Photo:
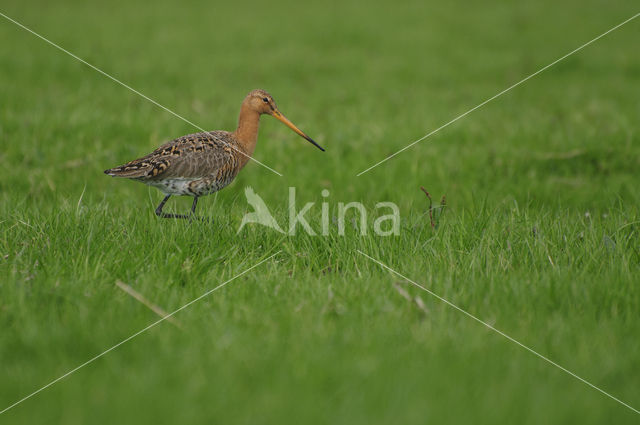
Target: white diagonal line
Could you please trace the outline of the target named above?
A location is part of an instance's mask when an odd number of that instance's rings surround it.
[[[358,177],[408,149],[418,143],[445,128],[462,118],[490,102],[537,75],[561,61],[579,51],[603,37],[638,17],[640,13],[638,13],[605,32],[568,53],[530,75],[493,96],[441,126],[430,132],[389,156],[357,174]]]
[[[170,109],[166,107],[149,97],[133,88],[106,72],[91,64],[41,35],[17,21],[1,12],[0,15],[1,16],[56,48],[77,60],[101,74],[124,87],[143,98],[199,130],[206,133],[207,131]],[[224,144],[269,170],[274,173],[282,177],[282,174],[243,152],[230,145],[223,141]]]
[[[44,386],[10,405],[1,411],[0,410],[0,415],[37,394],[84,367],[110,352],[139,335],[150,329],[165,320],[171,317],[177,313],[210,294],[226,285],[230,282],[252,270],[280,253],[282,251],[279,251],[263,260],[219,285],[208,291],[191,301],[163,317],[111,347],[57,378]]]
[[[617,402],[640,415],[640,411],[584,379],[567,369],[541,354],[501,331],[470,313],[447,300],[386,265],[380,261],[370,256],[359,250],[356,251],[377,264],[438,299],[453,308],[483,325],[533,354],[552,365],[556,367],[587,385]]]

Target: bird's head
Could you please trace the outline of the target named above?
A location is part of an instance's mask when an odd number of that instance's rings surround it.
[[[272,96],[264,90],[257,89],[251,91],[247,96],[244,101],[251,109],[260,114],[267,114],[273,116],[295,132],[321,150],[325,150],[312,139],[299,129],[280,112]]]

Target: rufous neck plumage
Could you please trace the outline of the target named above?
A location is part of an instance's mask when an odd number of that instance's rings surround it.
[[[251,156],[255,149],[258,133],[260,113],[250,106],[250,102],[246,99],[242,104],[237,128],[233,133],[234,137],[247,155]],[[248,157],[242,157],[243,165],[248,161]]]

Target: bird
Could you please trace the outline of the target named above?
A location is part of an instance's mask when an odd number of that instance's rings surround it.
[[[195,217],[196,206],[199,198],[219,191],[231,183],[253,155],[256,146],[260,116],[265,114],[273,116],[300,136],[324,152],[323,148],[298,128],[280,112],[272,96],[264,90],[258,89],[250,91],[241,104],[238,125],[235,131],[207,131],[182,136],[164,144],[149,154],[116,167],[105,170],[104,173],[110,176],[135,180],[158,189],[165,195],[155,211],[156,216],[163,218],[190,219]],[[190,214],[170,214],[162,212],[165,204],[172,195],[194,197]]]

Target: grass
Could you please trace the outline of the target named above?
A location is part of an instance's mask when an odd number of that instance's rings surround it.
[[[282,178],[253,163],[245,168],[233,185],[199,203],[200,214],[216,218],[215,224],[160,221],[152,213],[162,194],[139,184],[107,178],[102,170],[146,153],[165,141],[195,129],[8,22],[0,20],[0,143],[0,364],[0,410],[158,319],[154,314],[114,285],[121,279],[167,311],[174,310],[271,255],[277,256],[177,314],[182,330],[164,322],[0,416],[0,423],[427,423],[633,423],[638,415],[388,272],[356,251],[367,253],[633,406],[640,409],[640,266],[640,145],[638,135],[640,63],[637,53],[640,20],[627,25],[361,177],[355,174],[638,12],[632,2],[432,2],[362,4],[352,0],[315,3],[195,2],[187,6],[161,0],[153,8],[140,2],[64,2],[52,6],[44,2],[7,2],[0,10],[203,127],[234,129],[240,100],[251,88],[269,89],[284,113],[328,150],[322,154],[271,118],[263,118],[256,158],[284,174]],[[352,227],[341,237],[333,224],[329,236],[286,235],[255,225],[235,234],[248,207],[244,187],[251,185],[286,227],[288,186],[296,186],[298,205],[315,201],[308,220],[319,230],[321,191],[328,188],[332,216],[339,202],[363,201],[373,222],[376,202],[394,201],[401,210],[401,233],[397,237],[360,236]],[[449,204],[436,229],[431,228],[422,186]],[[167,211],[187,211],[191,200],[171,198]]]

